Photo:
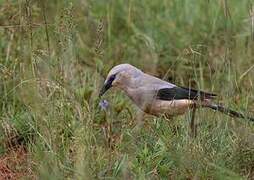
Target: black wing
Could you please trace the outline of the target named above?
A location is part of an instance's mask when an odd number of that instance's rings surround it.
[[[193,89],[181,87],[174,87],[172,88],[165,88],[158,90],[156,97],[157,99],[164,100],[173,100],[188,99],[195,100],[202,99],[200,100],[207,99],[211,99],[215,97],[216,95],[217,94],[209,93]]]

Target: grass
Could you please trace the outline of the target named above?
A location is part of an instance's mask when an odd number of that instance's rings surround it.
[[[210,0],[150,1],[145,0],[91,1],[62,1],[52,0],[43,1],[22,0],[18,1],[0,1],[0,132],[0,174],[2,178],[7,177],[31,179],[38,177],[42,179],[245,179],[254,179],[254,125],[244,119],[234,119],[206,109],[197,111],[198,135],[194,140],[189,135],[189,114],[169,120],[163,117],[142,116],[140,112],[123,93],[117,93],[114,89],[104,97],[110,101],[110,109],[106,112],[99,108],[98,91],[107,73],[112,66],[122,63],[130,63],[149,73],[179,85],[202,89],[219,94],[218,102],[222,102],[227,106],[247,114],[254,114],[253,75],[254,54],[253,23],[253,2],[249,0]],[[17,156],[12,155],[16,152]]]

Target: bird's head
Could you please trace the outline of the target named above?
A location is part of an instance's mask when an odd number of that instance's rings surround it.
[[[114,66],[109,72],[102,88],[100,91],[99,95],[100,97],[108,90],[112,87],[116,87],[122,89],[123,89],[130,85],[131,85],[132,79],[138,76],[143,72],[130,64],[119,64],[121,65]]]

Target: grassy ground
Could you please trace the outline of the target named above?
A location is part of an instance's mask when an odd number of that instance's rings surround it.
[[[77,0],[73,1],[45,0],[34,1],[30,0],[8,1],[0,1],[0,154],[0,177],[18,177],[48,179],[96,179],[100,178],[123,179],[254,179],[254,125],[246,120],[230,118],[224,115],[206,109],[197,111],[198,135],[196,139],[189,138],[189,114],[171,120],[142,115],[126,96],[113,90],[104,97],[110,102],[110,111],[104,112],[98,106],[98,91],[109,69],[116,64],[130,63],[152,74],[183,86],[189,86],[219,93],[218,101],[232,108],[247,114],[254,114],[254,27],[252,19],[254,18],[254,2],[250,0],[163,0],[159,1],[139,0]]]

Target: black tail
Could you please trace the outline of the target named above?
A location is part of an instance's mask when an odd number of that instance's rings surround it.
[[[245,115],[239,112],[237,112],[228,108],[224,107],[220,105],[214,104],[209,105],[205,106],[208,107],[214,110],[216,110],[228,115],[232,117],[243,118],[243,119],[247,119],[254,122],[254,118],[252,117],[245,116]]]

